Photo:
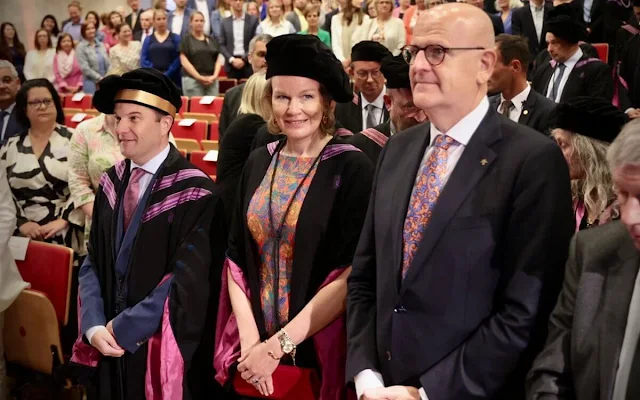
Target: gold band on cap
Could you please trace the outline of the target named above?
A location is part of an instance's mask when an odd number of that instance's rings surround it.
[[[166,100],[158,96],[145,91],[134,89],[123,89],[116,94],[115,101],[130,101],[139,103],[153,107],[166,112],[173,117],[175,117],[176,111],[176,107]]]

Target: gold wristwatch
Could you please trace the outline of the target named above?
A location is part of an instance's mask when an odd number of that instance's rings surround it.
[[[297,346],[291,339],[283,329],[278,332],[277,337],[281,346],[283,353],[287,355],[290,355],[293,361],[295,367],[295,358],[296,350]]]

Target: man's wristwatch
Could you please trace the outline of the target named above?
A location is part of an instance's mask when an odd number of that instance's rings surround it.
[[[277,334],[277,338],[281,346],[283,353],[287,355],[290,355],[293,361],[295,367],[295,358],[296,350],[297,346],[282,328]]]

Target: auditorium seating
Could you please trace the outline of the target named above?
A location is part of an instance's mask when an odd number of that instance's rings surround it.
[[[238,83],[236,79],[226,78],[220,78],[218,79],[219,87],[219,93],[223,95],[227,91],[232,88],[235,87]]]
[[[207,121],[196,121],[189,126],[183,126],[179,123],[175,123],[171,129],[172,132],[175,138],[186,139],[193,139],[199,142],[203,140],[207,139]]]
[[[199,113],[215,114],[215,115],[219,116],[221,112],[223,101],[223,97],[214,97],[212,104],[200,104],[203,97],[199,96],[195,96],[190,99],[189,110],[190,112]]]
[[[182,115],[184,112],[188,112],[189,104],[189,98],[186,96],[181,96],[182,104],[179,110],[178,109],[178,114]]]
[[[65,126],[75,129],[80,122],[93,118],[93,116],[87,114],[82,120],[83,121],[74,121],[72,120],[74,116],[76,113],[70,115],[66,113],[66,109],[65,111]]]
[[[194,151],[197,151],[202,149],[199,142],[198,141],[194,139],[184,138],[175,138],[176,146],[178,150],[183,150],[188,154],[189,154]]]
[[[217,163],[213,161],[206,161],[203,159],[209,151],[194,151],[191,153],[191,157],[190,162],[209,175],[217,175]]]
[[[606,63],[608,63],[609,51],[609,44],[605,43],[594,43],[593,46],[596,50],[600,59],[601,60]]]
[[[183,119],[188,119],[188,118],[207,121],[209,123],[218,121],[218,117],[214,114],[200,113],[189,112],[185,112],[182,116]]]
[[[63,108],[77,108],[85,110],[92,109],[92,100],[93,96],[89,94],[84,94],[81,100],[73,101],[74,95],[68,95],[64,97],[63,101]]]
[[[208,139],[211,140],[219,140],[219,122],[211,122],[209,125],[209,134]]]
[[[214,150],[218,150],[219,148],[219,141],[217,140],[203,140],[199,142],[201,145],[203,150],[207,151]]]

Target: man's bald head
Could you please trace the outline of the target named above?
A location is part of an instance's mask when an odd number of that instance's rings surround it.
[[[490,17],[482,10],[466,3],[448,3],[423,12],[420,16],[414,29],[411,44],[420,49],[430,47],[429,58],[426,51],[419,51],[412,62],[410,73],[415,104],[424,110],[440,130],[447,130],[475,108],[487,94],[487,84],[496,61],[494,32]]]

